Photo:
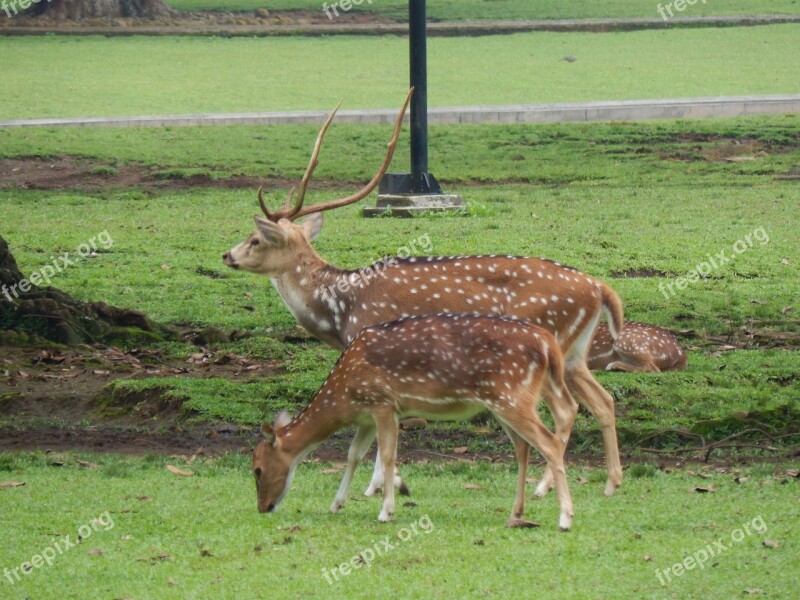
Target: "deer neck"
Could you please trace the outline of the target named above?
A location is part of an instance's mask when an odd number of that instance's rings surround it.
[[[330,290],[335,290],[338,280],[346,275],[345,271],[325,261],[310,246],[299,255],[290,268],[270,278],[273,284],[289,310],[298,322],[315,337],[335,347],[343,349],[346,344],[340,333],[341,308],[332,311],[332,305],[341,306],[330,294]]]
[[[337,410],[335,400],[331,397],[325,395],[327,386],[323,387],[313,401],[292,421],[278,432],[280,437],[283,449],[290,455],[295,463],[312,451],[321,443],[336,431],[347,424],[347,420],[342,418],[341,410]]]

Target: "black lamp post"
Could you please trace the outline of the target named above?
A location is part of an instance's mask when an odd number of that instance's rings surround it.
[[[427,91],[426,4],[425,0],[409,0],[409,28],[410,84],[415,90],[410,103],[410,159],[411,173],[387,173],[382,181],[379,190],[379,194],[422,194],[429,195],[442,193],[440,185],[428,170]]]

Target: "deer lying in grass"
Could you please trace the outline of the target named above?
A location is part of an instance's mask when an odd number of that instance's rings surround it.
[[[686,356],[675,336],[667,330],[659,327],[636,322],[626,321],[619,336],[615,341],[604,323],[600,323],[595,331],[587,360],[589,368],[593,370],[617,370],[634,372],[641,371],[656,372],[685,369],[687,364]]]
[[[530,444],[542,454],[553,473],[560,509],[559,528],[569,530],[574,513],[563,461],[564,443],[541,423],[536,410],[541,391],[550,398],[555,422],[571,426],[577,408],[565,385],[563,356],[554,337],[544,329],[511,319],[473,315],[436,315],[408,318],[364,328],[347,347],[309,406],[294,421],[284,412],[278,415],[273,425],[266,423],[261,427],[265,437],[253,454],[253,473],[256,480],[259,512],[272,512],[285,496],[299,461],[334,432],[353,423],[358,428],[349,450],[347,466],[331,509],[334,514],[343,507],[355,469],[377,434],[383,473],[394,473],[400,417],[419,416],[431,419],[457,420],[488,409],[500,422],[514,444],[519,469],[515,502],[507,525],[513,527],[531,525],[523,520],[525,483]],[[379,521],[390,521],[394,514],[394,486],[386,485]]]
[[[334,115],[335,109],[320,130],[294,206],[292,188],[281,211],[270,212],[259,189],[259,202],[266,218],[255,217],[257,231],[222,256],[226,266],[268,276],[294,317],[313,335],[336,348],[344,349],[364,327],[408,316],[439,313],[474,313],[515,318],[545,328],[554,335],[565,356],[567,386],[574,397],[600,421],[608,470],[605,493],[610,496],[623,482],[617,442],[613,399],[592,376],[585,359],[596,326],[602,314],[608,319],[612,337],[623,327],[623,313],[620,298],[608,285],[577,270],[549,260],[509,256],[411,257],[386,261],[358,270],[345,270],[328,263],[319,256],[310,243],[322,229],[321,212],[350,204],[367,196],[377,186],[392,158],[410,93],[396,121],[384,161],[370,182],[350,197],[302,207],[307,184],[315,168],[323,137]],[[376,460],[375,471],[366,494],[371,496],[384,483],[380,460]],[[535,493],[543,496],[553,485],[552,473],[547,469]],[[566,446],[571,431],[562,429],[555,432]],[[294,221],[308,215],[302,223]]]

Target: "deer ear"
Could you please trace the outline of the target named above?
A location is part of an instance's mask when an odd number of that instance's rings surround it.
[[[272,427],[275,431],[284,427],[291,422],[291,418],[290,414],[286,411],[281,411],[276,417],[274,423]]]
[[[305,219],[300,225],[307,240],[312,241],[318,236],[321,231],[323,223],[323,218],[322,213],[313,213]]]
[[[287,235],[284,229],[279,225],[259,216],[255,216],[254,219],[260,233],[266,242],[275,245],[281,245],[286,241]]]
[[[267,422],[264,422],[261,426],[261,432],[265,439],[269,443],[274,443],[276,437],[274,427]]]

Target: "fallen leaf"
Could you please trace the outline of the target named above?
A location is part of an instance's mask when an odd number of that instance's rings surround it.
[[[697,476],[704,479],[708,479],[714,477],[711,474],[703,472],[699,472],[698,474],[697,472]]]
[[[167,470],[176,475],[183,477],[190,477],[194,475],[194,472],[186,470],[182,470],[175,466],[170,464],[166,465]]]
[[[468,452],[468,447],[458,447],[453,449],[453,453],[456,454],[464,454]]]
[[[764,300],[753,298],[752,298],[748,301],[752,304],[755,304],[764,305],[768,304],[768,302]]]
[[[464,489],[469,490],[481,490],[482,488],[481,486],[474,484],[466,484],[464,487]]]
[[[335,474],[339,473],[344,469],[340,468],[325,468],[327,469],[322,469],[320,472],[323,474]]]
[[[125,534],[127,535],[123,535],[121,538],[122,541],[128,541],[132,539],[132,536],[129,534]]]
[[[763,546],[769,548],[778,548],[781,546],[778,542],[770,540],[764,540],[762,543]]]
[[[409,501],[403,504],[403,507],[414,508],[412,507],[417,507],[417,504],[413,502]]]
[[[706,487],[697,487],[693,488],[693,491],[697,493],[712,493],[716,491],[716,490],[715,486],[711,485],[710,485]]]
[[[539,480],[537,478],[533,477],[529,477],[527,478],[526,478],[525,482],[529,484],[533,484],[538,483]]]
[[[95,468],[99,467],[98,466],[97,464],[86,461],[80,460],[76,460],[77,464],[82,467],[90,469]]]
[[[168,271],[170,268],[170,266],[166,264],[162,264],[161,267],[163,270]]]
[[[4,482],[0,482],[0,488],[10,488],[21,487],[26,485],[26,482],[10,481],[6,481]]]
[[[153,500],[153,498],[149,496],[140,496],[136,497],[137,500],[145,502],[148,502]]]
[[[791,262],[787,259],[785,258],[780,261],[780,263],[783,265],[789,265],[790,263]]]
[[[584,477],[577,477],[576,479],[577,483],[581,484],[582,485],[588,483],[588,479]]]
[[[652,556],[648,555],[645,555],[644,558],[645,561],[651,562],[653,560]]]
[[[171,577],[167,579],[167,584],[170,586],[176,586],[177,584]]]
[[[742,476],[740,477],[735,477],[734,479],[735,483],[740,484],[741,484],[749,480],[751,478],[748,476]]]
[[[19,370],[18,373],[19,377],[25,380],[31,379],[30,378],[30,374],[27,373],[27,372]]]
[[[95,369],[97,370],[93,370],[93,374],[96,375],[101,376],[105,376],[110,375],[111,372],[109,370],[105,370]]]
[[[747,588],[749,589],[745,589],[745,593],[750,594],[762,594],[763,592],[764,591],[758,588]]]
[[[781,309],[781,314],[785,314],[793,310],[793,306],[786,306]]]
[[[787,475],[794,478],[800,478],[800,470],[793,469],[789,469],[786,471],[786,475]]]
[[[203,557],[214,557],[213,553],[209,550],[205,548],[201,548],[200,551],[200,556]]]
[[[102,550],[98,549],[91,549],[86,553],[90,556],[102,556],[103,554]]]

